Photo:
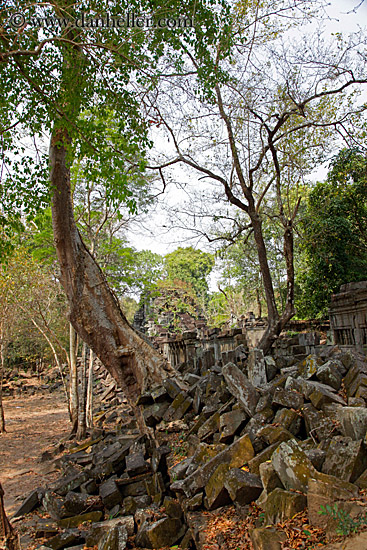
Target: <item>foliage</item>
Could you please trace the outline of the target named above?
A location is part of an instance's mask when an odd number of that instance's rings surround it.
[[[326,181],[317,183],[310,193],[301,223],[303,254],[301,261],[302,272],[297,277],[301,295],[298,299],[298,316],[311,317],[327,316],[327,312],[331,294],[338,291],[341,284],[365,280],[367,271],[367,157],[357,150],[344,149],[332,160]]]
[[[212,254],[190,247],[184,248],[180,247],[165,256],[165,265],[168,281],[180,280],[189,284],[194,290],[199,298],[207,299],[208,291],[208,283],[207,279],[214,265],[214,259]]]
[[[229,322],[236,326],[238,318],[247,313],[251,304],[245,291],[237,286],[230,285],[220,291],[211,293],[206,309],[206,315],[208,326],[215,327],[220,327]]]
[[[162,316],[167,318],[167,324],[166,328],[173,332],[179,332],[182,330],[180,320],[180,315],[184,314],[188,314],[196,319],[202,314],[202,310],[200,302],[196,293],[191,284],[178,279],[172,280],[166,279],[157,282],[156,289],[153,293],[154,299],[154,309],[156,317],[156,323]]]
[[[367,511],[353,519],[350,514],[341,508],[340,509],[336,503],[332,506],[328,504],[324,507],[325,506],[320,506],[319,515],[328,516],[333,520],[337,522],[337,526],[336,531],[337,535],[348,536],[359,531],[363,527],[367,525]]]
[[[52,268],[41,264],[34,259],[24,246],[19,246],[8,256],[7,261],[0,266],[0,285],[2,310],[7,303],[5,311],[6,315],[2,315],[2,323],[7,336],[7,347],[8,363],[13,365],[17,364],[32,365],[37,357],[42,357],[48,362],[53,362],[54,358],[47,341],[37,327],[40,327],[59,352],[64,348],[65,342],[66,308],[65,299],[58,282],[54,276]]]

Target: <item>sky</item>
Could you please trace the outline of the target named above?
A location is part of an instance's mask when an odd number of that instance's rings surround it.
[[[179,230],[168,230],[165,226],[165,215],[158,206],[146,219],[132,226],[129,238],[132,245],[138,250],[149,249],[157,253],[164,255],[180,246],[191,246],[209,250],[206,241],[186,240],[188,234]],[[332,0],[327,7],[326,11],[329,18],[324,25],[327,33],[340,32],[347,34],[367,26],[367,0],[358,7],[360,0]],[[185,199],[185,191],[169,186],[162,200],[167,204],[174,204]],[[176,170],[176,179],[191,180],[191,183],[195,183],[195,174],[184,171],[179,166]],[[325,178],[327,171],[327,166],[323,166],[314,172],[311,179],[318,180]],[[162,147],[168,145],[162,142]]]

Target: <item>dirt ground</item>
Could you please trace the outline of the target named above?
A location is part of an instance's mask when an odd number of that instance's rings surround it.
[[[4,498],[6,511],[10,518],[20,505],[22,498],[37,487],[42,486],[57,476],[49,462],[40,463],[40,458],[43,451],[59,442],[67,435],[70,429],[68,413],[64,395],[60,391],[50,394],[25,397],[4,399],[4,407],[7,433],[0,435],[0,478],[5,494]]]

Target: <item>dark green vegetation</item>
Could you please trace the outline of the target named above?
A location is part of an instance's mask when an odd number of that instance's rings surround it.
[[[326,181],[316,184],[308,195],[305,209],[300,220],[301,232],[300,246],[301,250],[301,268],[297,277],[300,288],[298,311],[299,318],[326,316],[331,294],[338,291],[341,284],[365,280],[367,276],[367,159],[365,154],[353,149],[344,149],[332,160]]]

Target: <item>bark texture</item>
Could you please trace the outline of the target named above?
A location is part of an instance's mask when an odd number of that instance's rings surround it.
[[[18,534],[15,531],[8,519],[5,512],[4,503],[3,499],[4,493],[3,489],[0,482],[0,548],[7,550],[21,550]]]
[[[175,373],[162,356],[130,326],[123,313],[101,270],[85,246],[78,231],[74,218],[70,189],[70,171],[67,158],[67,148],[71,141],[65,130],[55,130],[51,139],[50,150],[50,174],[53,197],[52,209],[54,238],[61,270],[61,281],[67,296],[70,308],[70,321],[82,339],[91,348],[124,391],[128,399],[133,403],[143,390]]]

